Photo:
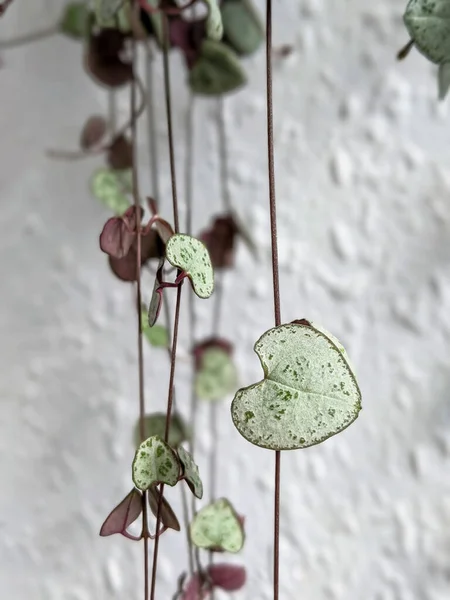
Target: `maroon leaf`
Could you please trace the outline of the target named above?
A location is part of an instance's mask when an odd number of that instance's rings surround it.
[[[84,150],[89,150],[99,144],[105,135],[107,130],[107,123],[103,116],[98,115],[94,115],[88,118],[88,119],[83,127],[80,137],[80,147]]]
[[[180,15],[171,19],[169,31],[170,39],[170,46],[177,47],[182,51],[189,69],[194,65],[200,54],[201,44],[205,37],[206,28],[205,26],[206,20],[202,19],[194,21],[186,21]]]
[[[160,287],[162,283],[162,279],[165,260],[164,257],[161,257],[159,263],[157,271],[152,295],[149,307],[148,314],[148,323],[151,328],[156,322],[158,318],[161,308],[162,304],[162,295],[163,291]]]
[[[233,346],[230,342],[225,339],[217,337],[211,337],[202,342],[195,345],[192,352],[193,352],[195,362],[195,366],[197,370],[201,368],[203,357],[204,352],[209,349],[214,348],[220,348],[232,356],[233,350]]]
[[[171,225],[165,220],[160,218],[154,222],[154,228],[158,233],[162,241],[166,244],[170,237],[174,236],[174,231]]]
[[[191,578],[188,583],[181,596],[180,600],[205,600],[209,595],[209,590],[205,589],[202,585],[201,579],[198,573],[195,573]]]
[[[114,138],[109,148],[107,156],[107,161],[110,167],[117,170],[132,168],[133,164],[133,147],[131,143],[123,134]]]
[[[232,267],[234,262],[235,240],[238,233],[238,228],[235,221],[231,215],[217,217],[210,228],[201,233],[199,237],[205,243],[210,255],[212,264],[215,269],[228,268]]]
[[[100,247],[102,251],[114,258],[118,259],[122,259],[128,254],[137,234],[136,233],[137,223],[135,206],[131,206],[121,217],[115,217],[108,219],[104,227],[100,236]],[[140,212],[142,218],[143,210],[141,207]]]
[[[163,495],[161,510],[161,521],[164,527],[173,529],[180,532],[180,525],[178,520],[174,512],[169,503]],[[151,487],[148,491],[148,499],[151,511],[154,516],[157,517],[159,499],[160,495],[159,489],[155,487]]]
[[[141,494],[135,487],[112,511],[108,516],[102,526],[99,535],[104,537],[119,533],[123,533],[140,515],[142,511],[142,499]]]
[[[228,591],[236,591],[240,589],[245,585],[246,579],[246,571],[244,567],[228,564],[214,564],[209,566],[207,572],[213,586]]]
[[[109,87],[120,87],[129,82],[133,79],[133,70],[131,64],[122,60],[122,55],[125,49],[125,44],[126,36],[117,30],[111,29],[101,29],[98,34],[91,35],[88,45],[84,60],[86,70],[98,83],[103,84]]]
[[[136,237],[127,255],[120,259],[109,257],[109,263],[112,270],[117,277],[123,281],[132,282],[136,281],[137,277],[137,237]],[[146,235],[141,236],[141,266],[153,258],[159,258],[164,255],[164,246],[161,242],[159,235],[155,230],[151,229]]]

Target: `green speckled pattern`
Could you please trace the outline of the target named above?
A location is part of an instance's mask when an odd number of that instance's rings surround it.
[[[121,7],[124,3],[124,0],[95,0],[95,13],[98,26],[105,27],[110,25],[110,21],[115,17]]]
[[[94,174],[91,181],[91,190],[94,196],[117,215],[121,215],[129,208],[130,203],[122,190],[127,187],[126,175],[122,173],[122,178],[118,172],[106,168],[97,170]]]
[[[221,348],[216,348],[212,347],[204,351],[202,358],[202,365],[195,378],[195,387],[197,395],[201,399],[214,401],[222,399],[236,390],[237,386],[237,371],[230,354]]]
[[[410,0],[404,14],[404,23],[410,35],[419,51],[431,61],[437,64],[450,60],[450,0]]]
[[[361,394],[354,375],[346,359],[345,351],[336,338],[330,339],[323,331],[312,326],[293,324],[287,324],[268,330],[256,343],[254,349],[261,361],[265,376],[263,381],[238,391],[232,403],[231,411],[234,424],[243,437],[255,445],[274,450],[287,450],[303,448],[317,444],[346,428],[356,419],[361,408]]]
[[[135,456],[132,466],[132,471],[133,481],[136,487],[142,491],[148,490],[150,486],[160,483],[164,483],[168,485],[173,486],[177,483],[180,472],[180,464],[177,456],[170,446],[163,441],[159,436],[152,436],[140,444]]]
[[[214,286],[214,274],[213,269],[208,251],[205,245],[199,240],[191,236],[184,234],[174,234],[168,241],[166,247],[166,258],[173,266],[181,269],[186,272],[190,279],[194,290],[197,295],[202,298],[209,298],[213,292]]]
[[[220,9],[218,4],[218,0],[204,0],[208,6],[208,12],[206,24],[206,31],[208,38],[217,41],[221,40],[223,36],[223,30],[222,17]]]
[[[242,526],[236,513],[230,502],[226,499],[222,498],[208,505],[200,510],[194,518],[190,526],[190,536],[193,544],[199,548],[208,548],[221,549],[228,552],[233,553],[239,552],[243,547],[245,536]]]
[[[194,461],[192,455],[181,446],[178,449],[178,454],[188,486],[192,492],[197,498],[201,499],[203,495],[203,485],[199,473],[198,467]]]

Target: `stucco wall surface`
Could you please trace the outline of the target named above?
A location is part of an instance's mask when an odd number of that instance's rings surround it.
[[[354,426],[318,447],[282,455],[281,594],[282,600],[448,600],[450,596],[450,141],[448,102],[438,104],[434,68],[414,51],[405,63],[396,63],[395,52],[408,40],[401,21],[404,1],[324,0],[280,0],[274,3],[274,45],[291,44],[294,52],[274,64],[275,132],[283,321],[306,317],[321,323],[343,341],[355,365],[363,393],[363,411]],[[130,488],[130,464],[133,454],[132,430],[137,414],[137,359],[131,289],[113,278],[98,247],[98,234],[109,213],[89,194],[88,181],[101,159],[66,162],[49,160],[45,149],[75,147],[82,122],[91,114],[107,111],[107,95],[84,75],[80,45],[58,36],[2,54],[0,77],[0,299],[0,597],[9,600],[136,600],[142,597],[142,547],[120,538],[100,539],[97,532],[104,517]],[[253,342],[273,324],[265,137],[264,52],[246,61],[250,84],[225,102],[232,202],[251,228],[261,254],[257,264],[244,247],[239,248],[236,270],[226,276],[222,333],[233,338],[243,386],[261,378],[259,361],[252,351]],[[228,400],[218,407],[218,495],[227,495],[246,518],[247,544],[237,560],[248,567],[249,585],[234,600],[271,600],[273,453],[250,446],[232,427]],[[200,100],[195,103],[194,182],[196,232],[220,206],[217,102]],[[59,14],[59,0],[16,2],[0,22],[1,39],[53,23]],[[189,101],[181,59],[174,53],[172,66],[176,151],[181,203],[185,197],[186,117]],[[178,574],[186,568],[185,536],[169,532],[162,538],[157,599],[171,599]],[[169,370],[165,353],[145,350],[147,406],[164,410]],[[170,211],[170,188],[160,60],[156,67],[156,101],[162,204]],[[201,405],[198,420],[198,461],[208,489],[211,436],[209,406]],[[176,394],[181,411],[187,412],[189,401],[188,329],[182,325]],[[141,190],[151,192],[146,151],[146,120],[139,127]],[[212,303],[196,302],[200,335],[211,331]],[[127,94],[119,96],[119,119],[126,120]],[[175,489],[168,494],[179,511],[180,498]],[[149,277],[144,286],[147,300],[152,283]]]

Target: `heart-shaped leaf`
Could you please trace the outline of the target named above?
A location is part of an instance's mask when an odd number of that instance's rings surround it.
[[[135,522],[142,512],[142,498],[141,493],[136,489],[134,488],[110,513],[103,524],[100,531],[100,536],[108,536],[119,533],[123,533],[133,522]]]
[[[256,342],[254,349],[260,359],[265,378],[261,382],[237,391],[231,409],[234,424],[243,437],[255,445],[274,450],[285,450],[303,448],[320,443],[344,429],[356,419],[361,408],[361,394],[354,375],[343,351],[330,337],[306,321],[300,321],[270,329]]]
[[[137,235],[127,255],[120,259],[109,257],[109,263],[112,270],[117,277],[123,281],[132,282],[137,280]],[[160,239],[156,231],[151,230],[145,235],[141,236],[141,266],[153,258],[159,258],[164,251],[164,249],[160,243]]]
[[[214,274],[209,254],[206,247],[200,240],[185,234],[174,234],[168,241],[166,245],[166,257],[172,266],[176,267],[184,271],[190,279],[195,293],[201,298],[207,298],[211,296],[214,286]]]
[[[181,446],[178,446],[178,454],[186,482],[192,492],[197,498],[201,499],[203,495],[203,485],[199,473],[198,467],[194,461],[192,455]]]
[[[168,485],[173,486],[177,483],[180,471],[180,464],[177,456],[170,446],[163,441],[159,436],[152,436],[140,444],[135,456],[132,467],[133,481],[138,489],[145,491],[155,484],[163,483]]]
[[[133,78],[133,69],[131,63],[126,61],[122,58],[125,51],[125,47],[126,35],[119,30],[107,28],[108,29],[102,29],[97,33],[91,34],[84,58],[84,64],[87,71],[97,83],[112,88],[118,88],[130,82]]]
[[[180,524],[174,512],[166,498],[163,496],[160,515],[161,521],[164,527],[173,529],[176,531],[180,531]],[[153,487],[148,490],[148,499],[150,508],[153,515],[157,518],[160,493],[157,487]]]
[[[440,100],[444,100],[447,95],[448,91],[450,87],[450,62],[445,62],[439,65],[438,76],[438,96]]]
[[[195,63],[190,72],[189,81],[190,86],[193,92],[202,95],[219,95],[233,91],[242,86],[246,81],[246,77],[237,55],[232,49],[222,42],[209,39],[205,39],[202,44],[199,58]]]
[[[237,386],[237,370],[232,359],[231,353],[220,346],[210,346],[202,352],[199,366],[195,378],[195,387],[198,397],[202,399],[214,401],[219,400],[231,393],[234,392]]]
[[[419,51],[431,61],[438,64],[450,60],[450,3],[446,0],[410,0],[404,14],[404,23],[410,35]]]
[[[131,169],[133,165],[133,147],[129,139],[128,139],[123,135],[115,137],[108,150],[107,157],[108,165],[113,169],[118,170]]]
[[[81,39],[85,38],[88,32],[89,24],[89,10],[86,2],[70,2],[64,9],[63,15],[60,22],[59,28],[60,32],[74,39]]]
[[[197,572],[192,575],[187,584],[181,595],[180,600],[205,600],[209,597],[210,593],[210,586],[207,582],[203,583],[200,576]]]
[[[174,233],[172,226],[165,220],[159,217],[154,223],[153,226],[157,232],[164,244],[168,243],[167,242]]]
[[[226,0],[222,6],[222,16],[224,32],[224,36],[234,49],[241,55],[248,55],[253,53],[261,46],[265,39],[264,28],[261,20],[255,8],[250,0]]]
[[[107,123],[104,117],[100,115],[93,115],[88,119],[83,127],[80,137],[80,147],[84,150],[88,150],[99,144],[105,135],[107,130]]]
[[[190,430],[181,415],[175,412],[171,417],[171,422],[169,432],[169,438],[168,442],[171,447],[176,448],[184,441],[188,440],[191,434]],[[156,435],[163,439],[165,434],[166,414],[164,413],[152,413],[145,416],[145,420],[144,424],[145,428],[145,437],[148,438]],[[139,421],[135,428],[135,432],[134,436],[136,447],[140,446],[140,440]]]
[[[120,173],[110,169],[99,169],[94,175],[91,182],[91,189],[94,196],[110,209],[118,215],[122,215],[129,208],[130,203],[124,192],[124,183]]]
[[[229,564],[213,564],[208,566],[208,574],[212,584],[214,587],[218,587],[227,591],[236,591],[240,589],[245,585],[246,579],[246,572],[245,567]]]
[[[157,347],[163,348],[167,348],[169,343],[169,333],[166,327],[159,325],[155,325],[151,328],[148,324],[148,312],[146,309],[142,311],[142,331],[145,337],[152,346]]]
[[[225,216],[220,216],[215,218],[212,225],[199,236],[208,249],[213,267],[216,269],[229,268],[233,266],[234,260],[235,241],[238,231],[235,222],[230,214]]]
[[[195,516],[190,526],[190,535],[193,544],[200,548],[205,548],[213,550],[221,550],[234,553],[238,552],[243,546],[245,538],[244,532],[238,516],[230,502],[226,499],[222,498],[208,505],[200,510]]]
[[[103,252],[115,258],[121,259],[127,255],[137,235],[136,230],[137,226],[136,211],[136,206],[132,206],[124,213],[123,217],[115,217],[108,219],[104,227],[100,236],[100,247]],[[141,217],[143,212],[140,207]]]
[[[206,21],[206,32],[208,37],[212,40],[218,41],[222,39],[223,33],[223,28],[222,17],[220,9],[217,0],[204,0],[208,6],[208,13]]]

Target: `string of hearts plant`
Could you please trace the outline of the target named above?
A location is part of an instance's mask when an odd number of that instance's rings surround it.
[[[407,30],[411,39],[397,54],[399,60],[406,58],[413,46],[430,61],[438,66],[438,96],[441,101],[446,97],[450,87],[450,2],[446,0],[409,0],[403,18]]]
[[[264,39],[264,28],[249,0],[205,0],[208,9],[205,18],[184,19],[184,11],[196,3],[192,0],[181,6],[171,0],[99,0],[69,3],[56,27],[5,43],[3,47],[59,32],[84,41],[84,66],[94,81],[111,90],[130,85],[130,119],[118,129],[101,116],[90,117],[82,131],[79,151],[50,151],[52,157],[74,159],[104,155],[108,166],[93,174],[92,193],[116,214],[107,221],[100,236],[100,249],[107,254],[110,266],[119,279],[133,283],[136,293],[139,393],[138,445],[131,468],[132,489],[107,517],[100,530],[102,536],[120,534],[134,541],[143,541],[144,551],[145,599],[155,600],[159,542],[164,531],[182,529],[177,517],[164,495],[165,486],[187,485],[195,500],[203,497],[203,486],[194,457],[193,420],[187,425],[175,409],[175,381],[182,287],[187,280],[197,298],[208,299],[214,292],[214,272],[231,267],[235,239],[240,236],[251,246],[250,238],[238,220],[225,189],[226,167],[222,151],[222,183],[225,212],[215,217],[210,228],[196,239],[188,226],[187,233],[180,233],[168,49],[179,48],[185,59],[191,93],[218,97],[241,87],[246,81],[240,58],[255,51]],[[274,552],[273,598],[279,599],[279,547],[281,451],[312,447],[344,429],[357,418],[361,405],[360,391],[344,348],[332,335],[306,318],[282,325],[278,266],[272,100],[272,0],[266,0],[266,27],[268,164],[275,327],[266,331],[254,345],[265,375],[261,381],[236,392],[231,407],[232,422],[243,437],[257,446],[275,451]],[[197,511],[194,499],[190,516],[188,503],[184,502],[183,522],[188,533],[190,577],[181,573],[174,599],[195,600],[213,597],[216,588],[234,592],[245,584],[245,568],[234,565],[212,563],[213,552],[237,552],[244,546],[244,522],[228,499],[216,497],[212,486],[210,502]],[[155,45],[162,53],[172,193],[173,226],[160,214],[161,198],[147,198],[146,206],[151,216],[144,222],[145,213],[139,190],[136,154],[136,134],[139,118],[149,106],[154,89],[145,90],[137,71],[137,52],[140,44],[150,56]],[[195,372],[193,396],[215,402],[236,389],[237,373],[232,361],[232,342],[217,336],[219,317],[210,337],[202,341],[191,340]],[[171,360],[166,413],[145,413],[143,337],[155,347],[166,347]],[[155,276],[148,309],[143,310],[142,275],[144,268]],[[171,327],[165,295],[176,289],[175,310]],[[217,312],[219,316],[223,290],[221,285],[215,293]],[[166,309],[166,329],[157,323],[163,304]],[[209,550],[208,567],[203,566],[199,550]],[[153,562],[150,579],[149,540],[153,540]],[[141,526],[136,533],[131,527],[141,517]],[[150,512],[157,521],[150,529]],[[3,13],[12,0],[1,5]],[[158,170],[153,167],[154,187]],[[223,119],[220,139],[224,142]],[[188,441],[191,452],[182,445]],[[153,151],[152,164],[157,160]]]

